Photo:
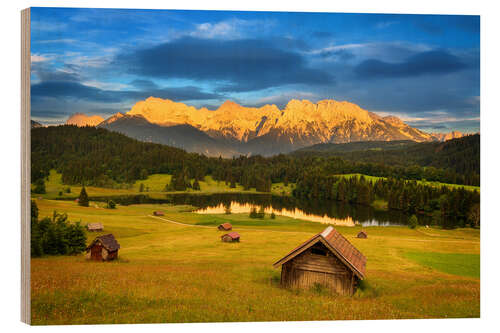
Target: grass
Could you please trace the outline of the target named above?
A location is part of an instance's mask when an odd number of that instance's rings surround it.
[[[164,198],[166,193],[174,193],[164,191],[166,184],[170,183],[172,175],[164,174],[154,174],[149,176],[144,180],[139,180],[129,186],[123,186],[123,188],[105,188],[90,186],[85,186],[89,196],[104,196],[121,195],[146,194],[154,198]],[[34,194],[33,197],[49,199],[63,198],[76,199],[79,195],[82,186],[70,186],[62,184],[62,175],[51,169],[48,179],[45,184],[47,193],[43,194]],[[237,184],[236,188],[232,188],[223,181],[216,181],[210,176],[206,176],[204,180],[199,182],[201,191],[195,191],[191,189],[184,191],[175,193],[214,193],[231,192],[258,193],[255,188],[245,191],[241,185]],[[277,195],[291,195],[294,184],[290,184],[286,186],[282,183],[273,183],[271,193]],[[140,192],[140,187],[143,183],[144,189],[148,192]],[[67,194],[65,190],[69,187],[71,192]],[[62,191],[62,195],[58,194]]]
[[[426,252],[409,252],[404,254],[405,257],[423,266],[427,267],[450,274],[462,276],[480,278],[480,258],[479,254],[444,253]]]
[[[463,185],[455,184],[444,183],[438,182],[434,182],[422,180],[417,180],[417,183],[423,185],[428,185],[436,187],[439,187],[446,186],[450,188],[464,188],[467,190],[472,191],[476,190],[480,193],[480,187],[478,186]],[[380,179],[386,179],[386,177],[381,177],[371,176],[359,174],[344,174],[340,175],[337,176],[339,176],[347,178],[364,176],[366,180],[373,182],[376,181]]]
[[[157,205],[118,206],[115,210],[92,207],[80,207],[74,201],[36,200],[42,216],[51,215],[53,210],[67,212],[71,221],[100,222],[104,224],[104,233],[114,233],[121,246],[118,261],[106,263],[89,262],[82,256],[53,256],[31,259],[32,306],[32,324],[64,324],[245,321],[367,319],[480,317],[480,276],[466,273],[477,269],[443,270],[446,266],[456,267],[469,260],[469,256],[479,256],[479,231],[471,229],[444,230],[429,228],[369,227],[367,240],[355,238],[361,227],[336,227],[339,231],[368,257],[366,279],[354,297],[332,296],[318,287],[311,290],[290,290],[279,287],[280,270],[273,268],[272,264],[298,245],[324,229],[325,225],[278,216],[273,220],[267,216],[263,219],[250,219],[248,214],[234,214],[204,215],[191,212],[188,206]],[[220,242],[220,233],[214,226],[225,221],[233,223],[233,229],[241,234],[241,242],[231,244]],[[174,224],[149,216],[153,210],[163,210],[166,218],[189,225]],[[416,258],[431,258],[440,264],[424,264]],[[88,243],[100,233],[88,234]]]

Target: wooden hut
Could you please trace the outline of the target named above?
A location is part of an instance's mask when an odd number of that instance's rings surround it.
[[[357,234],[357,238],[362,238],[366,239],[368,237],[366,232],[365,231],[361,231]]]
[[[91,223],[87,224],[87,230],[90,232],[94,232],[103,231],[103,225],[100,223]]]
[[[95,260],[100,261],[107,261],[115,259],[118,257],[118,250],[120,249],[120,245],[112,234],[109,234],[97,237],[86,249],[87,253],[87,259]]]
[[[309,288],[317,284],[327,287],[334,293],[345,295],[353,295],[360,280],[364,280],[365,274],[366,260],[365,256],[356,249],[351,243],[332,227],[328,227],[323,232],[316,235],[304,243],[293,250],[274,264],[274,267],[282,266],[281,275],[281,282],[282,286],[292,288]]]
[[[236,232],[232,232],[221,236],[221,240],[224,242],[239,242],[240,240],[240,235]]]
[[[232,225],[229,223],[223,223],[218,226],[218,230],[223,231],[228,231],[232,230]]]
[[[162,211],[154,211],[153,214],[155,216],[164,216],[164,212]]]

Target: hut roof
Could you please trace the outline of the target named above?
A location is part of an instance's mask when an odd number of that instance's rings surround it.
[[[224,229],[228,230],[232,228],[232,225],[231,224],[226,222],[226,223],[221,224],[220,227],[221,225]]]
[[[100,223],[90,223],[86,225],[88,230],[103,229],[103,225]]]
[[[236,239],[240,237],[239,233],[235,232],[231,232],[222,236],[221,237],[221,238],[225,236],[228,236],[232,238],[232,239]]]
[[[94,240],[87,248],[87,250],[94,246],[96,242],[100,241],[104,248],[109,251],[114,251],[120,249],[120,245],[112,234],[106,234],[108,235],[103,235],[96,238]]]
[[[358,233],[358,237],[359,235],[363,235],[367,236],[367,233],[365,231],[361,231]]]
[[[273,265],[276,267],[283,264],[292,259],[318,242],[321,242],[361,279],[364,279],[366,264],[366,257],[358,250],[343,236],[337,231],[333,227],[329,226],[323,232],[316,235],[293,250]]]

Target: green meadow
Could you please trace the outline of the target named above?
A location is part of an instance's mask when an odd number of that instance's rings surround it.
[[[124,186],[117,188],[105,188],[90,186],[85,186],[89,196],[105,196],[116,195],[147,194],[153,197],[165,197],[165,194],[170,193],[165,191],[166,184],[169,184],[172,176],[167,174],[155,174],[147,176],[147,179],[137,181],[129,186]],[[63,198],[70,199],[76,199],[80,192],[82,186],[70,186],[62,184],[62,176],[54,170],[51,170],[47,181],[45,182],[46,190],[46,194],[34,194],[33,197],[39,197],[47,199],[59,199]],[[196,191],[189,189],[185,192],[200,193],[211,193],[234,192],[257,193],[255,188],[245,191],[241,185],[237,184],[235,188],[230,188],[230,185],[222,181],[213,180],[211,176],[206,176],[204,180],[199,182],[201,191]],[[289,183],[286,187],[283,183],[273,183],[271,189],[271,193],[278,195],[291,195],[291,191],[294,185]],[[140,192],[141,184],[143,184],[144,192]],[[70,193],[65,192],[70,187]]]
[[[121,245],[118,260],[113,262],[88,262],[83,255],[69,256],[50,256],[31,259],[32,324],[58,324],[189,322],[323,320],[480,317],[480,291],[479,268],[480,232],[474,228],[447,230],[430,228],[382,227],[367,227],[368,239],[355,238],[361,227],[335,227],[367,257],[366,279],[353,297],[331,295],[324,290],[288,290],[280,287],[280,269],[271,266],[289,251],[326,227],[322,224],[284,217],[252,219],[246,214],[197,215],[190,206],[148,205],[117,206],[115,210],[105,209],[103,203],[92,203],[90,207],[80,207],[73,201],[35,199],[42,217],[51,215],[54,210],[67,213],[71,222],[101,222],[105,227],[103,233],[87,233],[89,243],[99,234],[113,233]],[[222,243],[216,225],[228,221],[241,236],[241,243]],[[160,189],[165,179],[150,175],[147,181],[151,191]],[[47,184],[49,198],[61,186],[52,181]],[[208,181],[203,191],[218,191],[221,185]],[[161,218],[150,216],[154,210],[164,210],[165,216]],[[108,190],[88,188],[91,194]],[[77,195],[80,188],[74,187],[71,194]],[[119,191],[134,191],[135,187]]]

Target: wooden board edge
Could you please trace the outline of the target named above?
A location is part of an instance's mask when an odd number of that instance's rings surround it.
[[[31,38],[30,15],[30,7],[21,11],[21,321],[27,324],[31,324],[31,299],[30,270],[30,218],[31,214],[30,195],[30,156],[31,148],[30,135],[31,127],[30,104],[30,84],[31,62],[30,42]]]

